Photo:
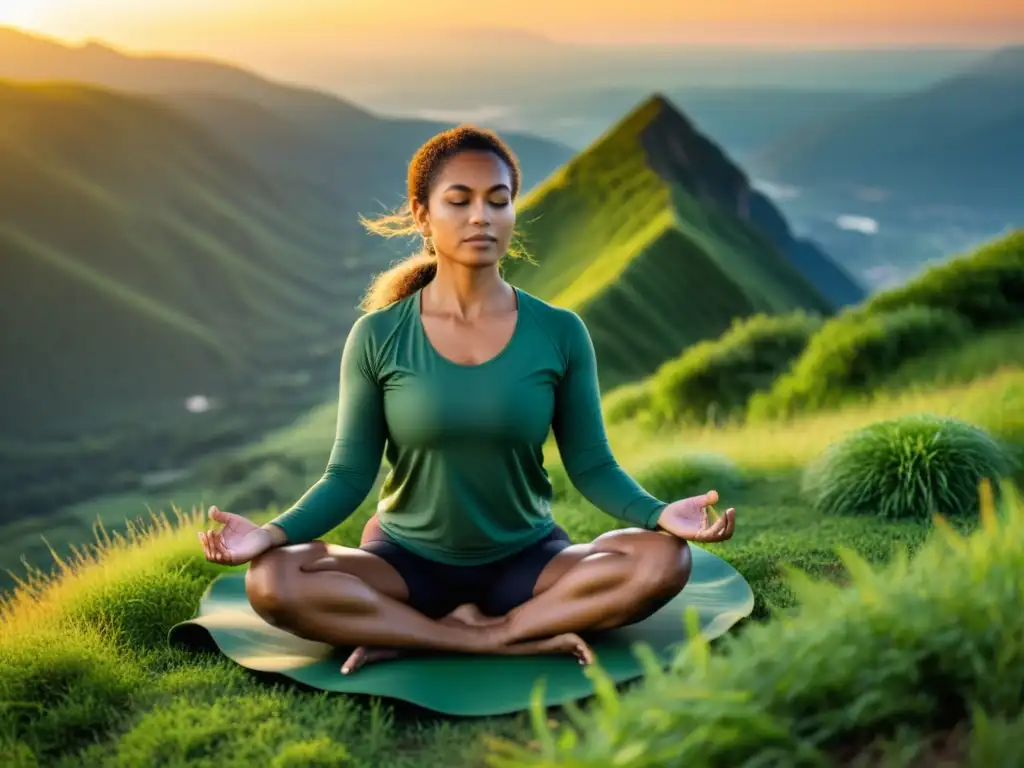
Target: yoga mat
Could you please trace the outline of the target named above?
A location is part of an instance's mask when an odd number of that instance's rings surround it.
[[[571,654],[506,657],[456,654],[403,658],[376,662],[345,676],[339,670],[351,649],[305,640],[265,623],[250,607],[245,591],[244,571],[219,576],[202,596],[197,617],[174,625],[169,632],[169,642],[190,647],[217,650],[245,668],[282,675],[317,689],[403,700],[441,714],[463,716],[491,716],[529,710],[534,685],[544,678],[544,701],[550,707],[592,696],[595,687]],[[710,640],[722,635],[753,610],[753,593],[744,578],[727,562],[691,544],[693,567],[690,581],[679,596],[645,621],[588,637],[599,664],[618,685],[641,676],[642,667],[630,648],[636,642],[645,642],[666,663],[685,637],[684,614],[689,606],[698,610],[702,634]]]

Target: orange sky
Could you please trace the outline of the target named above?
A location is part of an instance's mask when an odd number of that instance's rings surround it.
[[[1024,4],[1014,0],[713,0],[489,0],[468,4],[462,0],[164,0],[0,0],[0,24],[9,23],[70,39],[96,37],[134,48],[187,49],[272,46],[276,43],[366,41],[376,34],[422,34],[424,28],[443,26],[484,26],[515,27],[540,32],[560,40],[615,42],[704,42],[708,43],[824,45],[962,43],[1000,43],[1024,39]]]

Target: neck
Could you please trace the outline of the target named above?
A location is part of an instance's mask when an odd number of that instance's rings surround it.
[[[453,263],[441,258],[437,265],[436,275],[424,292],[434,309],[469,319],[502,307],[513,290],[501,277],[497,265],[490,267],[477,269]]]

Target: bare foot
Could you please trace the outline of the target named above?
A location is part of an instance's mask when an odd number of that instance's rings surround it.
[[[373,647],[362,646],[355,649],[342,666],[342,674],[349,674],[366,665],[377,662],[412,656],[418,653],[422,655],[430,652],[424,649],[408,649]],[[438,623],[451,624],[457,624],[463,626],[482,627],[493,626],[504,622],[507,617],[491,617],[486,615],[474,604],[467,603],[459,606],[447,615],[437,621]]]
[[[443,618],[439,619],[439,623],[455,624],[480,628],[483,634],[478,654],[485,655],[506,655],[573,654],[581,665],[591,664],[594,659],[593,650],[576,633],[565,633],[549,638],[507,644],[501,640],[501,630],[492,629],[505,622],[507,617],[491,617],[486,615],[473,603],[459,606]],[[355,649],[341,667],[342,674],[350,674],[368,664],[405,657],[430,654],[428,649],[381,648],[361,646]]]
[[[525,641],[507,645],[494,652],[498,655],[532,655],[554,653],[569,653],[575,656],[581,665],[589,665],[594,661],[593,649],[575,633],[564,633],[547,639]]]
[[[381,661],[412,655],[412,649],[383,648],[360,646],[353,651],[341,667],[342,674],[347,675],[368,664]]]

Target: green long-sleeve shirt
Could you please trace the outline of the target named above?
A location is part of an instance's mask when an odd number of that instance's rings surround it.
[[[665,504],[647,493],[616,463],[609,446],[602,416],[595,355],[590,335],[578,315],[517,289],[519,308],[514,335],[501,353],[481,365],[461,365],[441,356],[427,338],[421,320],[420,291],[385,308],[362,315],[353,325],[342,351],[336,436],[325,474],[289,509],[271,521],[283,529],[290,544],[316,540],[348,517],[370,492],[385,454],[391,469],[382,486],[377,511],[382,528],[414,553],[439,562],[471,565],[497,560],[532,544],[552,531],[551,485],[543,464],[543,445],[552,429],[569,479],[585,498],[607,514],[636,526],[653,529]]]

